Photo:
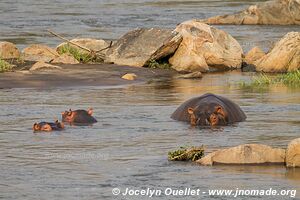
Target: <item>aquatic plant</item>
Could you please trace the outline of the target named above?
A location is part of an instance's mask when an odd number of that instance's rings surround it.
[[[280,82],[286,85],[289,85],[300,86],[300,70],[296,70],[296,71],[285,73],[287,74],[282,74],[278,76],[276,81]]]
[[[68,54],[72,55],[75,59],[82,63],[96,62],[94,56],[87,52],[86,53],[79,50],[79,49],[72,46],[68,44],[67,44],[60,46],[58,49],[58,53],[61,54]]]
[[[249,87],[249,88],[254,87],[266,87],[271,85],[282,84],[283,84],[290,87],[299,87],[300,85],[300,70],[295,70],[297,71],[289,72],[282,74],[275,75],[263,73],[255,77],[253,77],[252,81],[249,83],[242,82],[241,81],[240,86],[244,88]]]
[[[7,72],[7,71],[11,71],[12,70],[12,66],[7,62],[4,60],[3,61],[0,57],[0,73]]]
[[[188,148],[184,147],[181,147],[177,150],[168,152],[168,159],[172,161],[195,161],[203,157],[204,155],[204,147],[202,146],[200,147],[192,147]]]

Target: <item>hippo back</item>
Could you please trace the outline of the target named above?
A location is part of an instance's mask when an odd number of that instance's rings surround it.
[[[87,111],[83,110],[76,110],[75,112],[77,113],[73,123],[78,124],[88,124],[97,122],[97,121],[93,116],[89,115]]]
[[[228,114],[228,123],[231,123],[243,121],[246,119],[246,116],[239,106],[230,100],[224,97],[216,95],[209,93],[208,93],[198,97],[196,97],[189,100],[180,105],[171,116],[171,118],[175,120],[182,121],[190,122],[190,116],[188,112],[188,107],[194,108],[198,106],[199,106],[201,110],[201,105],[204,105],[209,103],[216,104],[217,104],[223,107]]]

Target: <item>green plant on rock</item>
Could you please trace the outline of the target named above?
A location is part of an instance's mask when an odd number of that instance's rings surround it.
[[[4,60],[3,61],[0,57],[0,73],[7,72],[12,70],[12,68],[11,64],[10,64]]]
[[[204,147],[202,146],[200,147],[192,147],[188,148],[184,147],[181,147],[177,150],[168,152],[168,159],[172,161],[195,161],[203,157],[204,155]]]
[[[89,53],[85,53],[79,50],[79,49],[72,46],[68,44],[66,44],[58,48],[58,53],[61,54],[68,54],[72,55],[75,59],[82,63],[94,62],[95,60],[93,56]]]

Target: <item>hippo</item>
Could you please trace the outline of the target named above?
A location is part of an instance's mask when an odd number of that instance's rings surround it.
[[[172,119],[180,121],[189,122],[193,126],[225,126],[237,122],[245,121],[246,117],[245,113],[241,109],[237,104],[226,98],[215,94],[208,93],[201,96],[193,98],[185,102],[177,108],[171,116]]]
[[[54,123],[49,122],[45,122],[35,123],[33,126],[33,131],[44,131],[48,132],[53,131],[59,131],[64,129],[64,125],[63,123],[58,121],[57,119]]]
[[[71,109],[62,113],[62,120],[63,122],[67,122],[71,124],[78,125],[87,125],[92,124],[97,122],[97,120],[92,116],[93,112],[93,110],[94,109],[90,108],[86,111],[87,110],[76,110],[72,111]]]

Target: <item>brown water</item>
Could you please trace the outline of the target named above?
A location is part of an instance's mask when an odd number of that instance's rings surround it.
[[[181,146],[206,145],[208,153],[219,148],[248,143],[259,143],[285,148],[290,140],[299,137],[300,127],[300,90],[283,87],[272,87],[265,90],[240,88],[237,83],[241,80],[250,80],[251,74],[236,73],[208,74],[201,80],[158,80],[143,85],[108,88],[87,87],[83,88],[60,88],[44,90],[38,89],[0,89],[0,199],[115,199],[111,192],[113,187],[139,189],[143,188],[162,189],[169,187],[178,188],[189,187],[203,190],[212,189],[297,189],[300,193],[300,170],[287,170],[282,166],[256,167],[222,166],[204,167],[189,163],[167,162],[167,152]],[[124,1],[120,0],[108,1],[93,0],[76,2],[68,0],[45,1],[19,0],[10,1],[1,0],[0,5],[0,39],[15,42],[21,48],[32,43],[42,43],[54,46],[61,41],[48,35],[44,30],[49,28],[70,38],[77,37],[92,37],[108,39],[116,39],[127,31],[136,27],[159,27],[174,28],[176,24],[189,19],[206,17],[238,11],[258,1],[229,0],[225,1],[164,1],[160,0]],[[169,116],[184,100],[209,92],[226,96],[239,104],[248,116],[247,121],[217,130],[192,128],[188,125],[171,120]],[[232,34],[242,45],[245,50],[257,45],[267,49],[271,43],[290,31],[300,31],[299,26],[217,26]],[[85,109],[91,106],[95,109],[95,115],[99,122],[91,127],[67,127],[65,131],[48,134],[34,134],[31,129],[32,123],[43,120],[51,121],[59,117],[59,113],[67,109]],[[196,199],[206,199],[208,195],[203,195]],[[232,199],[224,197],[210,197],[217,199]],[[274,199],[274,197],[261,197],[261,199]],[[240,197],[236,199],[247,199],[251,197]],[[160,197],[160,199],[170,199],[170,197]]]
[[[199,188],[203,190],[212,189],[234,189],[238,188],[253,189],[300,189],[300,171],[287,171],[284,166],[266,167],[256,167],[252,166],[244,167],[222,166],[204,167],[189,163],[171,162],[167,161],[167,152],[180,146],[207,145],[207,153],[215,149],[247,143],[260,143],[285,148],[290,140],[299,137],[300,123],[300,90],[281,87],[274,87],[267,90],[251,89],[241,89],[237,83],[241,80],[250,80],[250,74],[243,74],[236,72],[222,74],[207,74],[202,80],[180,80],[176,79],[155,81],[150,84],[106,89],[96,87],[40,90],[32,89],[18,89],[0,90],[0,107],[1,111],[0,120],[1,131],[0,136],[0,198],[9,199],[114,199],[111,193],[113,187],[142,189],[143,188],[164,189],[168,187],[180,188],[185,187]],[[248,116],[247,121],[234,125],[215,130],[192,128],[187,124],[171,120],[170,115],[180,103],[192,97],[200,95],[207,92],[211,92],[226,96],[239,104]],[[87,108],[93,105],[95,116],[99,122],[91,127],[67,127],[65,131],[48,134],[40,133],[34,134],[31,129],[32,123],[42,120],[51,120],[59,117],[59,113],[69,108]],[[146,198],[131,198],[126,199],[148,199]],[[208,198],[204,195],[200,198]]]

